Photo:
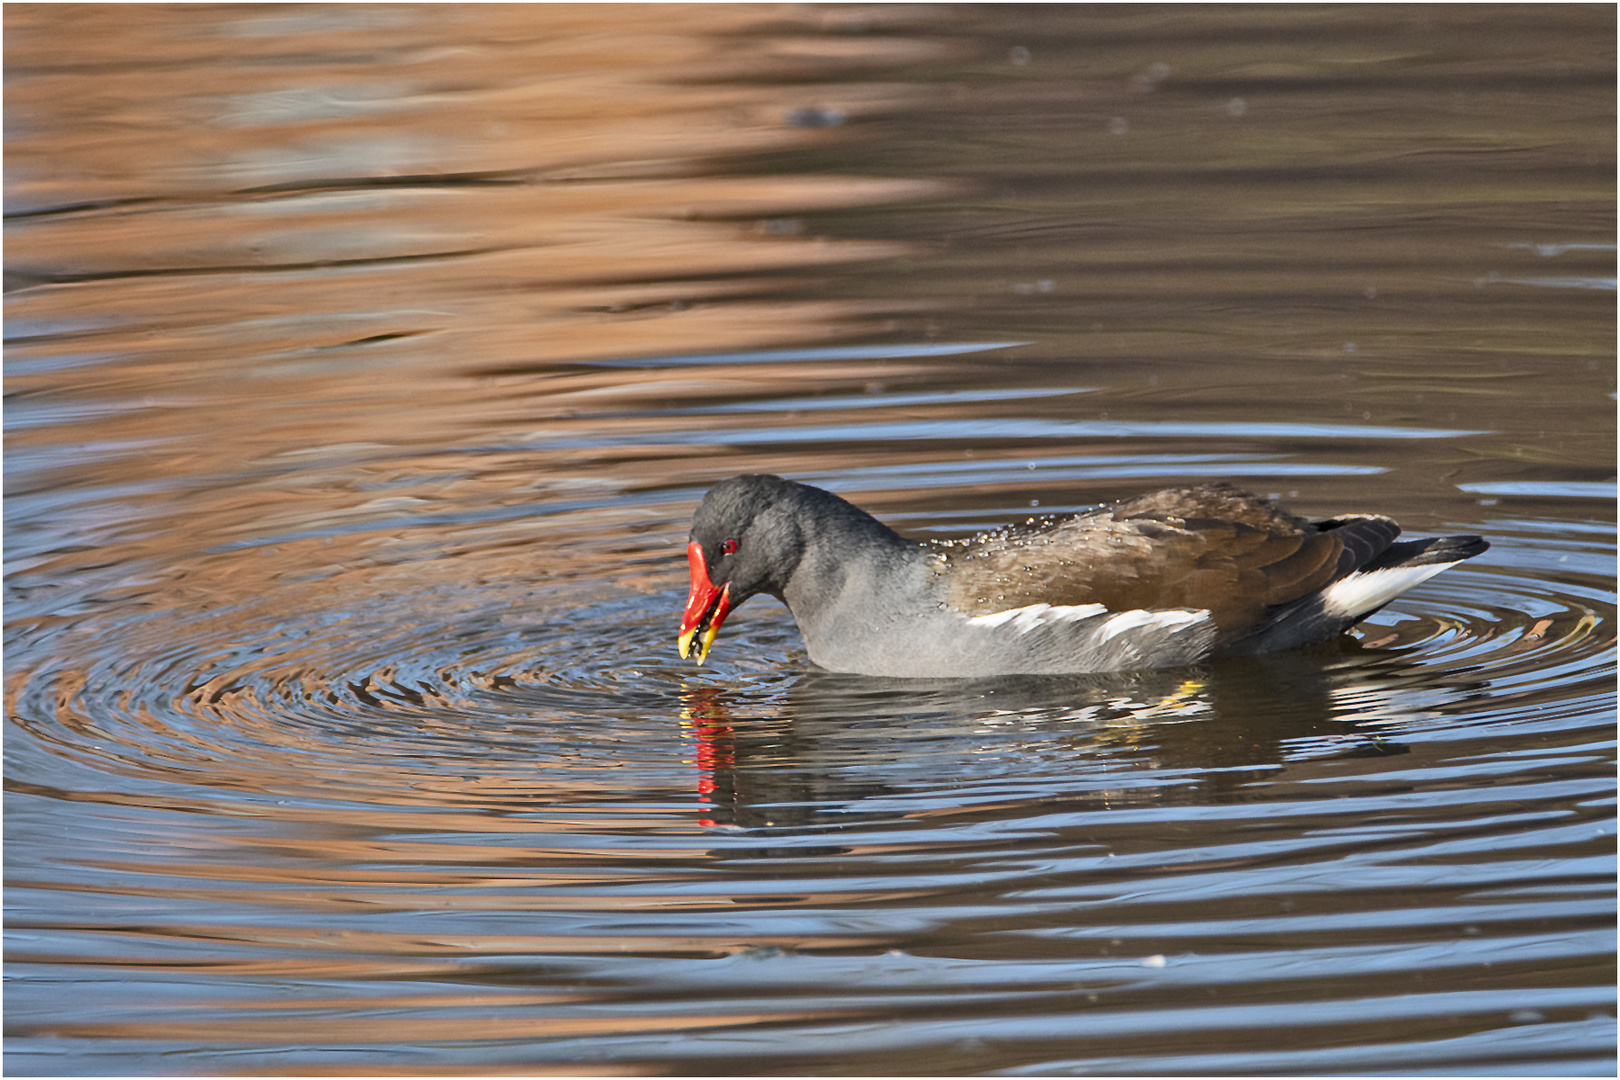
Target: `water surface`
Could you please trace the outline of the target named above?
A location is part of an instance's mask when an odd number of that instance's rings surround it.
[[[1341,8],[303,6],[7,6],[6,587],[8,1070],[16,1074],[379,1073],[845,1074],[1306,1073],[1612,1074],[1614,1068],[1614,15],[1604,6]],[[1304,513],[1389,512],[1416,534],[1480,532],[1491,552],[1410,592],[1338,645],[1294,656],[1163,672],[917,685],[816,672],[781,606],[761,598],[734,614],[702,669],[675,657],[688,516],[708,484],[741,471],[772,471],[837,490],[912,535],[944,537],[1200,478],[1229,477]]]

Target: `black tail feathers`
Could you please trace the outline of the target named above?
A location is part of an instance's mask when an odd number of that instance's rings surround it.
[[[1393,544],[1362,570],[1369,571],[1405,566],[1416,566],[1454,563],[1475,557],[1488,549],[1489,543],[1477,535],[1457,535],[1398,542]]]

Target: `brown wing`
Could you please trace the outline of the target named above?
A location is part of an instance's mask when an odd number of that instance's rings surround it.
[[[1308,596],[1377,556],[1400,533],[1387,517],[1345,517],[1314,525],[1286,514],[1268,501],[1223,483],[1159,491],[1067,519],[990,534],[943,548],[951,581],[949,606],[973,614],[1039,603],[1056,605],[1103,604],[1110,610],[1189,608],[1211,610],[1222,641],[1239,637],[1257,625],[1267,610]]]

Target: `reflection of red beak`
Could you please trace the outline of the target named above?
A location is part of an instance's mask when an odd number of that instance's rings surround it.
[[[685,659],[691,650],[695,636],[698,646],[697,663],[702,664],[731,606],[729,595],[729,583],[723,588],[715,586],[710,579],[701,545],[693,540],[687,547],[690,575],[690,591],[678,639],[679,655]]]

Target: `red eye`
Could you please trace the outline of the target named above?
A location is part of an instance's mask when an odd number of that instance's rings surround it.
[[[721,555],[728,555],[734,553],[738,548],[738,542],[734,539],[726,539],[720,546]]]

